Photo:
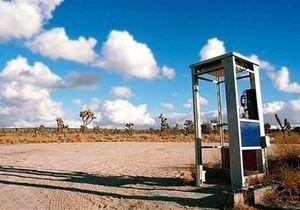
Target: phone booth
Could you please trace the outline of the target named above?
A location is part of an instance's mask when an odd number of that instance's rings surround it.
[[[245,179],[249,174],[262,173],[266,172],[266,147],[269,143],[265,136],[259,73],[259,64],[246,57],[242,56],[237,53],[231,52],[220,56],[206,60],[190,65],[192,80],[193,106],[195,129],[195,145],[196,183],[199,187],[205,180],[205,173],[202,162],[202,149],[209,148],[220,148],[222,164],[222,169],[226,170],[230,170],[231,184],[232,188],[237,189],[245,186]],[[201,116],[199,99],[201,91],[205,91],[199,88],[200,80],[204,82],[208,82],[215,85],[216,89],[217,111],[218,115],[217,120],[217,125],[220,136],[220,143],[216,146],[203,146],[201,140]],[[225,142],[225,130],[228,130],[228,135],[229,143]],[[226,98],[226,106],[222,105],[222,100],[223,94]]]

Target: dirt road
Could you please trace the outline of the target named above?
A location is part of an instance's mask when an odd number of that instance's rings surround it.
[[[205,188],[201,189],[191,186],[183,185],[180,176],[194,160],[194,143],[139,143],[125,142],[123,143],[69,143],[2,145],[0,147],[0,209],[96,209],[100,208],[119,209],[151,209],[156,208],[165,209],[188,208],[217,208],[216,196],[220,192],[213,185],[209,185]],[[204,155],[205,162],[218,160],[217,150],[207,150]]]

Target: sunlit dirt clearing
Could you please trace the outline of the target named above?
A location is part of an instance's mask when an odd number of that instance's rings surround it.
[[[142,143],[125,142],[121,143],[68,143],[0,145],[0,209],[58,209],[65,208],[72,209],[95,208],[147,208],[151,209],[156,208],[166,209],[183,208],[218,208],[216,198],[221,190],[214,185],[208,185],[201,189],[183,183],[181,177],[184,172],[189,170],[189,166],[194,160],[194,143]],[[219,159],[218,150],[210,149],[204,151],[204,162],[214,162]]]

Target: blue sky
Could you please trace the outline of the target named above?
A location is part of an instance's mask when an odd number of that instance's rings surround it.
[[[218,42],[223,44],[227,51],[236,51],[247,56],[253,56],[267,64],[261,72],[262,94],[266,119],[272,122],[273,113],[278,112],[284,117],[288,117],[295,124],[300,123],[300,73],[300,62],[298,58],[300,46],[300,1],[247,1],[247,3],[240,1],[140,1],[136,0],[126,1],[106,0],[102,1],[90,0],[51,0],[48,5],[37,0],[24,2],[40,16],[40,25],[30,28],[28,26],[36,24],[34,17],[25,16],[17,21],[14,13],[23,9],[19,1],[0,2],[0,15],[8,24],[0,23],[0,70],[9,69],[6,63],[20,56],[27,59],[28,66],[33,66],[35,62],[41,62],[50,69],[51,73],[58,76],[65,84],[61,87],[56,86],[46,87],[29,82],[31,86],[43,90],[48,93],[43,97],[26,97],[8,94],[7,88],[13,81],[2,75],[5,84],[2,88],[0,115],[4,115],[0,126],[26,126],[40,123],[51,124],[58,114],[76,125],[79,110],[85,107],[94,108],[98,115],[98,125],[117,126],[127,119],[148,126],[152,126],[159,113],[165,113],[174,122],[180,122],[191,113],[191,107],[187,106],[187,102],[191,95],[190,84],[189,64],[200,60],[199,51],[208,44],[208,40],[216,38]],[[133,38],[132,47],[137,43],[144,44],[154,58],[155,65],[151,65],[151,55],[141,66],[151,66],[159,72],[155,77],[148,78],[132,73],[131,65],[124,67],[112,62],[103,50],[113,30],[119,32],[114,41],[122,40],[129,37]],[[41,36],[56,28],[63,29],[68,40],[78,41],[80,36],[86,40],[92,37],[97,43],[89,47],[101,61],[105,60],[107,66],[94,64],[97,57],[85,62],[75,54],[74,50],[60,44],[61,49],[45,49],[47,38]],[[208,102],[202,106],[205,113],[215,109],[214,87],[202,85],[203,96]],[[96,78],[91,86],[75,81],[69,81],[70,74],[82,76],[88,74],[87,79]],[[119,94],[113,93],[112,87],[124,87],[131,90],[131,96],[123,92]],[[164,66],[174,73],[169,78],[161,72]],[[20,81],[18,88],[23,88],[31,78]],[[114,53],[118,50],[108,44],[107,51]],[[28,108],[39,98],[36,110]],[[121,54],[131,61],[135,55],[131,53],[130,55]],[[47,106],[38,103],[42,100],[50,100]],[[43,106],[48,108],[50,117],[45,115]],[[28,116],[20,111],[37,112]],[[117,111],[119,107],[129,114],[124,114]],[[11,107],[15,107],[17,114],[12,114]],[[15,102],[24,100],[23,106]],[[104,116],[109,113],[117,117]],[[21,12],[17,15],[22,16],[26,12]],[[287,82],[286,72],[290,73]],[[70,54],[68,58],[60,55]],[[148,51],[143,48],[146,57]],[[18,28],[18,34],[13,29]],[[56,53],[62,49],[62,54]]]

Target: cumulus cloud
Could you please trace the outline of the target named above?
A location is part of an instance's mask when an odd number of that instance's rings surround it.
[[[273,65],[269,62],[268,61],[259,59],[259,57],[257,55],[253,54],[250,56],[250,60],[251,59],[257,63],[259,63],[261,69],[264,69],[268,71],[273,71],[275,70],[275,66]]]
[[[276,88],[280,91],[292,93],[300,93],[300,83],[290,81],[290,76],[289,71],[287,67],[282,67],[280,70],[272,72],[269,72],[269,76],[272,80]]]
[[[75,88],[88,89],[95,88],[98,83],[100,79],[99,74],[94,73],[90,72],[71,72],[67,74],[65,84],[65,88]]]
[[[161,106],[164,108],[169,109],[173,109],[174,108],[173,104],[172,104],[168,102],[165,102],[161,103]]]
[[[270,63],[270,62],[264,60],[258,59],[260,58],[256,55],[251,55],[250,58],[259,63],[260,63],[260,67],[261,69],[265,69],[268,76],[272,81],[274,85],[279,91],[291,93],[300,93],[300,83],[296,82],[292,82],[290,77],[290,73],[288,68],[283,66],[280,70],[276,70],[275,66]]]
[[[6,1],[0,0],[0,41],[7,41],[13,38],[28,38],[32,36],[40,31],[42,27],[44,22],[52,17],[52,13],[56,7],[63,1],[61,0],[46,0],[48,1],[40,0],[22,0]]]
[[[297,100],[291,100],[286,102],[282,101],[275,101],[263,104],[263,109],[265,121],[274,125],[277,125],[274,115],[274,114],[278,114],[281,119],[287,118],[292,124],[300,124],[300,99],[295,99]]]
[[[55,9],[58,6],[64,1],[62,0],[26,0],[30,2],[35,2],[35,4],[38,4],[41,10],[42,16],[47,20],[52,18],[52,13]]]
[[[47,66],[40,62],[36,62],[31,66],[28,64],[27,59],[21,56],[19,56],[15,59],[10,60],[12,61],[8,61],[5,67],[0,74],[1,78],[3,78],[8,82],[18,82],[41,87],[46,88],[59,88],[63,85],[63,81],[60,77],[53,73],[51,71]]]
[[[189,98],[186,103],[183,104],[184,107],[188,108],[192,108],[193,102],[191,98]],[[200,96],[199,101],[200,101],[200,105],[205,105],[203,106],[208,105],[209,101],[205,98]]]
[[[220,40],[217,38],[210,38],[212,39],[208,39],[207,43],[202,48],[199,53],[200,59],[200,60],[204,60],[218,56],[223,54],[227,51],[226,50],[224,46],[224,42]]]
[[[100,125],[107,126],[114,126],[112,127],[124,126],[124,123],[131,122],[138,126],[152,125],[156,122],[147,111],[147,104],[138,105],[134,105],[128,101],[119,99],[115,100],[111,100],[101,101],[98,99],[93,99],[90,104],[90,108],[95,112],[98,118]]]
[[[193,114],[191,113],[185,113],[175,112],[171,112],[173,113],[168,113],[164,115],[168,118],[168,122],[170,126],[175,126],[173,125],[178,124],[182,127],[186,119],[187,120],[193,120]],[[157,123],[155,124],[159,125],[159,119],[157,119]]]
[[[145,79],[151,79],[156,77],[158,73],[159,69],[153,54],[150,48],[146,44],[136,41],[133,36],[126,31],[122,31],[112,30],[108,36],[107,41],[103,45],[101,52],[101,58],[98,62],[97,65],[106,69],[118,72],[127,77],[137,77]]]
[[[37,125],[41,123],[50,123],[55,120],[56,117],[62,115],[62,103],[51,100],[51,89],[60,85],[62,80],[58,76],[51,72],[49,68],[43,64],[38,62],[31,66],[28,64],[26,58],[19,56],[19,57],[8,62],[0,74],[1,83],[0,86],[0,127],[17,127]]]
[[[122,75],[127,78],[135,77],[145,79],[152,79],[156,78],[159,74],[160,68],[157,63],[151,50],[146,44],[136,41],[133,36],[126,31],[122,31],[112,30],[109,34],[106,41],[103,45],[100,54],[99,58],[95,60],[94,65],[102,68],[116,72]],[[171,72],[170,67],[168,72]]]
[[[133,95],[131,89],[129,87],[123,86],[114,86],[113,88],[112,86],[111,93],[112,95],[117,98],[129,98]]]
[[[94,38],[89,38],[87,39],[83,37],[79,37],[78,39],[70,39],[67,35],[64,28],[54,28],[48,31],[45,31],[35,37],[31,40],[26,43],[27,47],[34,52],[39,53],[44,56],[50,57],[52,59],[62,59],[74,61],[82,63],[88,63],[92,62],[95,58],[96,54],[93,49],[97,42]]]
[[[162,75],[166,77],[168,79],[173,79],[176,75],[175,70],[166,66],[163,66],[162,71]]]

